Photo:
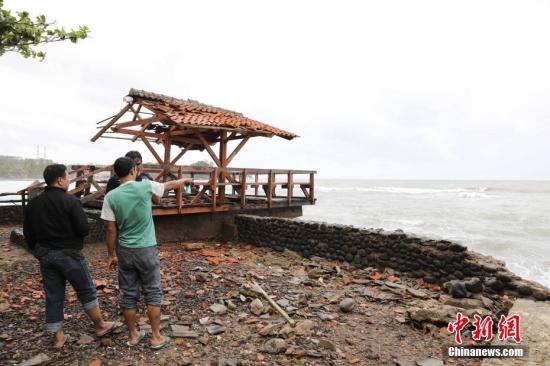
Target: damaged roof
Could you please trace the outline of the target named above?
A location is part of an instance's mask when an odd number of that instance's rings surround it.
[[[128,95],[148,109],[156,113],[163,114],[173,122],[185,127],[204,127],[232,129],[236,129],[252,133],[256,133],[270,136],[275,135],[290,140],[298,136],[298,135],[252,119],[245,117],[243,114],[229,110],[204,104],[197,101],[188,99],[186,100],[136,89],[131,88]]]

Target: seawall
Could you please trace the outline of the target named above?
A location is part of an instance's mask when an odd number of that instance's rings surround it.
[[[507,294],[518,297],[532,297],[538,300],[550,300],[550,290],[537,283],[525,280],[506,269],[502,261],[470,251],[462,244],[445,240],[435,240],[407,234],[400,230],[392,231],[363,229],[350,226],[329,224],[318,222],[246,215],[238,215],[235,220],[240,242],[261,246],[266,246],[278,251],[289,249],[300,253],[305,257],[317,256],[349,262],[358,267],[390,268],[415,278],[421,278],[427,282],[449,287],[449,291],[458,297],[466,297],[468,292],[480,292],[484,290],[490,293]]]

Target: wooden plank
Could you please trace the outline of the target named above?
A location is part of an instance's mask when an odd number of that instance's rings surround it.
[[[228,166],[229,164],[233,159],[239,152],[249,139],[249,137],[247,136],[240,142],[227,159],[225,163],[224,162],[224,166]]]
[[[267,192],[268,207],[271,208],[272,206],[273,188],[273,172],[272,174],[271,170],[268,176]]]
[[[289,170],[287,177],[287,200],[288,206],[290,206],[292,202],[293,188],[293,173],[290,171]]]
[[[223,167],[227,167],[227,131],[222,131],[220,135],[219,154],[219,159]],[[223,204],[225,201],[225,186],[218,187],[220,200]],[[219,176],[219,183],[225,183],[226,172],[222,172]]]
[[[161,121],[163,116],[159,116],[155,115],[155,116],[143,119],[136,120],[132,121],[118,123],[113,126],[111,130],[115,131],[121,128],[131,127],[134,126],[147,124],[148,125],[151,123]]]
[[[177,197],[178,213],[182,214],[181,213],[183,201],[183,186],[179,186],[179,187],[177,190]],[[182,173],[181,166],[178,170],[178,179],[181,179],[182,177]]]
[[[218,176],[218,171],[219,170],[215,169],[212,176],[211,183],[212,201],[212,205],[213,211],[216,211],[217,197],[216,191],[216,187]]]
[[[255,185],[254,189],[255,191],[255,195],[258,196],[259,190],[259,174],[257,173],[255,173]]]
[[[204,195],[206,191],[210,188],[210,186],[205,184],[202,188],[200,192],[191,200],[190,204],[197,204]]]
[[[201,142],[201,144],[205,147],[207,151],[218,167],[222,167],[222,163],[215,154],[208,143],[204,138],[200,132],[196,131],[195,130],[195,135],[198,137]]]
[[[241,208],[244,209],[245,209],[246,205],[246,192],[247,182],[246,184],[247,173],[246,169],[243,169],[241,176],[241,185],[240,190]]]
[[[121,110],[116,116],[98,131],[94,137],[92,137],[91,141],[94,142],[107,130],[117,121],[129,110],[132,105],[132,104],[129,103],[123,108]]]
[[[144,136],[139,136],[153,155],[159,164],[163,164],[163,161],[150,143]]]
[[[310,187],[309,191],[310,193],[309,197],[311,204],[314,204],[315,202],[314,189],[314,174],[312,171],[310,174]]]

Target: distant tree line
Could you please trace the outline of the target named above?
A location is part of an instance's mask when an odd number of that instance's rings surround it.
[[[0,155],[0,179],[41,179],[44,168],[48,165],[53,163],[53,161],[48,159],[29,159],[12,156],[4,156]]]

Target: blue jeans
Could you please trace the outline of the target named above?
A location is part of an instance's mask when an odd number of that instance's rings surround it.
[[[61,250],[50,250],[47,255],[43,256],[40,260],[40,267],[43,279],[43,284],[46,300],[46,331],[55,332],[62,328],[64,317],[65,288],[67,280],[72,285],[84,309],[88,310],[98,306],[98,301],[96,295],[96,290],[94,285],[85,259],[76,259],[66,254]]]

